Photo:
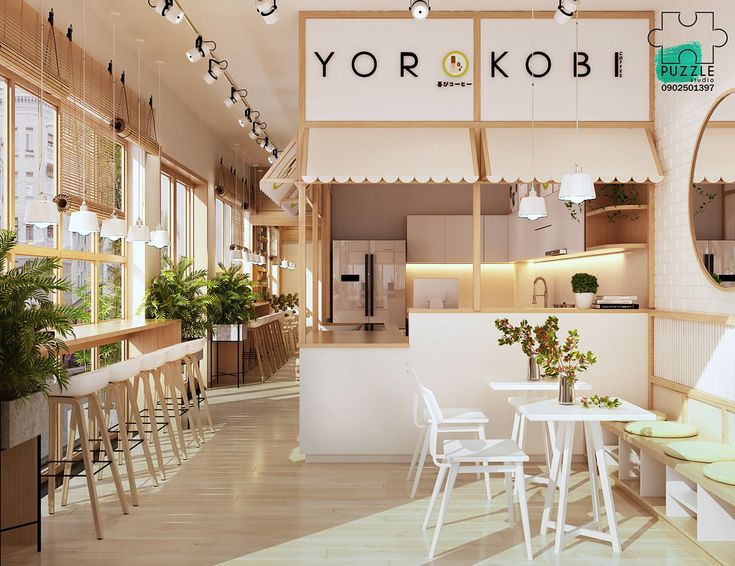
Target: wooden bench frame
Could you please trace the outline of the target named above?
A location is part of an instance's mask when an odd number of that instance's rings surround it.
[[[666,455],[664,449],[668,443],[680,440],[711,440],[700,435],[687,439],[653,438],[627,433],[624,429],[624,423],[603,423],[606,430],[615,434],[618,439],[618,476],[613,475],[614,484],[624,493],[667,522],[695,543],[714,559],[724,565],[731,564],[735,549],[735,486],[730,486],[707,478],[702,472],[706,464],[685,461]]]

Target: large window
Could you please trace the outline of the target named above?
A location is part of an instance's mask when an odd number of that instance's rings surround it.
[[[125,317],[125,276],[127,261],[123,242],[68,233],[69,213],[59,213],[60,226],[41,229],[25,223],[26,207],[43,192],[49,200],[59,193],[57,157],[59,151],[60,121],[57,108],[48,102],[43,103],[42,117],[39,121],[39,98],[32,87],[17,82],[21,79],[0,76],[0,227],[17,231],[18,244],[8,258],[13,266],[37,257],[48,256],[60,258],[59,275],[69,280],[72,289],[53,298],[60,303],[76,307],[76,323],[83,324]],[[122,352],[120,344],[96,348],[67,357],[69,365],[87,368],[119,358]],[[121,215],[125,215],[125,146],[119,143],[115,148],[114,188],[109,202]],[[113,210],[102,206],[98,211],[101,221]],[[112,172],[112,147],[109,143],[108,175]],[[9,156],[15,168],[8,169]],[[90,181],[92,188],[97,180],[94,176]],[[11,133],[13,143],[8,145]]]
[[[216,238],[215,242],[216,248],[216,261],[218,265],[221,263],[228,267],[231,263],[232,251],[230,248],[233,242],[233,209],[232,205],[220,199],[216,199],[215,218],[215,224]]]
[[[169,232],[172,246],[163,251],[164,255],[169,255],[177,260],[182,257],[193,257],[194,245],[193,241],[194,235],[194,188],[170,169],[161,172],[161,193],[160,197],[161,215],[161,221],[163,228]]]

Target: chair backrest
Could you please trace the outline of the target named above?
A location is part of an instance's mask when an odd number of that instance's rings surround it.
[[[405,368],[406,373],[411,380],[415,388],[414,402],[412,408],[412,414],[414,425],[418,428],[422,429],[426,426],[428,421],[424,407],[424,403],[422,399],[422,383],[413,367],[406,363]]]
[[[443,414],[434,393],[427,386],[421,385],[422,398],[430,418],[430,452],[436,464],[437,458],[441,456],[438,452],[437,448],[438,432],[438,427],[444,419]]]

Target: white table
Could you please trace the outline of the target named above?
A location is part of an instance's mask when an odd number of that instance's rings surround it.
[[[565,537],[585,536],[611,542],[615,554],[620,552],[613,498],[605,462],[605,454],[601,426],[601,421],[623,421],[656,420],[656,415],[624,400],[621,406],[615,409],[599,408],[595,407],[585,408],[580,405],[561,405],[554,398],[533,403],[523,405],[518,409],[530,421],[553,423],[558,423],[557,448],[553,456],[541,525],[541,534],[545,534],[548,528],[556,528],[555,553],[561,553]],[[575,427],[577,422],[583,422],[585,430],[589,472],[594,520],[587,524],[579,527],[566,524],[566,516]],[[608,532],[603,532],[601,528],[597,481],[597,472],[599,472],[599,481],[602,492],[608,524]],[[550,519],[557,484],[560,492],[556,522]],[[595,472],[595,461],[598,466]]]
[[[536,397],[540,400],[556,393],[559,389],[558,379],[528,380],[519,375],[498,375],[483,376],[492,390],[497,391],[530,393],[529,397]],[[525,417],[519,414],[517,405],[512,401],[512,397],[508,397],[508,401],[516,411],[513,428],[512,437],[524,451],[525,448]],[[554,423],[547,421],[546,432],[544,436],[545,446],[545,457],[547,469],[550,469],[553,456],[556,450],[556,432]],[[545,475],[527,476],[532,482],[544,485],[548,484],[548,477]],[[576,381],[574,390],[591,390],[592,386],[588,383],[583,381]]]

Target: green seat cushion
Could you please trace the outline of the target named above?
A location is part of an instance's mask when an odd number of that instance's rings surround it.
[[[684,438],[698,435],[698,429],[690,424],[673,421],[664,421],[658,420],[656,421],[635,421],[627,423],[624,428],[626,432],[642,436],[660,438]]]
[[[664,413],[660,411],[652,410],[649,409],[648,411],[656,415],[658,421],[667,421],[667,415]]]
[[[667,455],[680,459],[689,461],[706,463],[730,461],[735,461],[735,445],[727,444],[718,442],[700,441],[681,441],[673,442],[667,445],[664,450]]]
[[[724,462],[718,462],[709,464],[703,468],[703,472],[706,477],[715,481],[735,486],[735,462],[731,461]]]

